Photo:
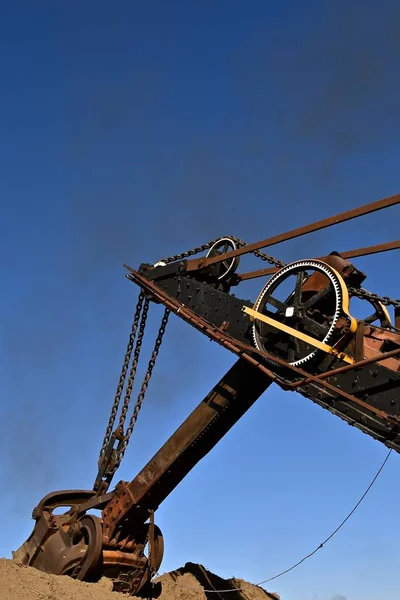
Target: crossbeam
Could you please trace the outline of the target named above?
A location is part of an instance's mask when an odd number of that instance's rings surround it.
[[[400,193],[393,196],[358,207],[318,221],[271,237],[261,241],[250,244],[229,252],[218,255],[214,257],[192,259],[187,261],[186,268],[187,272],[198,270],[219,262],[227,260],[286,241],[341,223],[381,210],[400,203]]]
[[[349,259],[377,254],[400,249],[400,240],[395,240],[395,241],[374,245],[346,251],[340,252],[340,256],[345,259]],[[245,273],[240,273],[236,275],[238,282],[274,274],[281,268],[279,267],[270,267]],[[324,255],[315,260],[324,260]]]

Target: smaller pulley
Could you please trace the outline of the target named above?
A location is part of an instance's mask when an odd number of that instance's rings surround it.
[[[347,314],[348,296],[346,285],[338,272],[324,262],[315,260],[302,260],[290,264],[281,269],[266,283],[255,304],[254,310],[266,316],[266,322],[256,318],[252,329],[254,345],[260,350],[283,360],[293,366],[300,366],[314,358],[322,347],[330,348],[329,344],[334,343],[340,331],[339,320],[342,316],[347,327],[355,321]],[[272,363],[275,367],[280,365],[267,357],[268,362]]]
[[[219,281],[226,280],[235,272],[239,265],[240,260],[238,256],[237,257],[229,258],[213,265],[213,276]],[[212,258],[236,250],[238,247],[236,242],[232,239],[228,237],[223,237],[218,240],[212,245],[205,258]]]
[[[392,321],[389,312],[384,304],[372,294],[369,295],[359,290],[350,291],[350,305],[354,314],[367,325],[376,325],[379,327],[390,330],[392,327]],[[364,307],[361,305],[372,306],[373,310],[371,314],[369,308],[367,316],[364,316]],[[358,308],[360,308],[360,314],[358,314]]]

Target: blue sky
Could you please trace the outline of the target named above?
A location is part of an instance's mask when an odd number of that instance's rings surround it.
[[[2,6],[0,22],[1,107],[0,184],[3,293],[0,297],[0,427],[1,525],[0,555],[7,556],[31,533],[30,511],[42,496],[54,489],[90,487],[96,474],[97,457],[115,390],[138,290],[124,278],[123,262],[136,266],[230,233],[251,241],[399,192],[399,9],[396,2],[291,1],[117,2],[15,2]],[[158,511],[158,522],[167,538],[163,571],[198,561],[218,574],[260,581],[291,565],[321,542],[353,507],[384,458],[387,449],[301,397],[271,388],[211,454],[194,470]],[[398,598],[398,530],[399,458],[394,453],[378,482],[347,526],[311,560],[268,587],[286,600],[369,600]],[[174,317],[170,322],[147,398],[119,476],[130,480],[230,366],[235,358]],[[398,208],[271,249],[285,262],[398,238]],[[368,274],[367,288],[399,298],[394,253],[357,261]],[[161,313],[157,306],[151,313],[147,350]],[[243,291],[255,299],[262,280]]]

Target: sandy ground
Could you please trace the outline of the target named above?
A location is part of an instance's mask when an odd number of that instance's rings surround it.
[[[23,567],[10,560],[0,558],[0,600],[127,600],[128,596],[111,591],[111,582],[104,578],[98,583],[84,583],[73,580],[68,577],[63,577],[46,574],[30,567]],[[159,600],[280,600],[278,595],[266,592],[261,588],[252,586],[240,579],[233,579],[225,580],[213,574],[200,565],[187,563],[185,567],[159,577],[157,581],[162,581],[162,593]],[[226,593],[209,593],[204,590],[219,589],[231,589],[236,587],[242,587],[243,591]]]

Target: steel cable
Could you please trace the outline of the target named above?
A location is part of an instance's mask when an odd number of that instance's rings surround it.
[[[228,589],[204,589],[204,593],[223,593],[238,592],[255,586],[257,587],[268,583],[279,578],[293,570],[317,553],[329,541],[333,538],[351,517],[369,492],[379,476],[387,462],[393,449],[390,449],[374,477],[358,501],[353,508],[333,532],[311,552],[298,561],[290,567],[269,578],[254,584],[250,584],[240,587]],[[183,589],[197,591],[197,588],[179,585],[181,584],[174,582],[174,585]]]

